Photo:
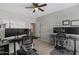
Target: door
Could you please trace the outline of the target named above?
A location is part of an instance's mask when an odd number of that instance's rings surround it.
[[[41,23],[36,23],[36,36],[41,38]]]
[[[36,32],[35,34],[36,24],[35,23],[31,23],[32,29],[31,29],[33,37],[34,35],[35,37]]]

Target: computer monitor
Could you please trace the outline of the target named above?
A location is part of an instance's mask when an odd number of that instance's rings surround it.
[[[22,29],[18,28],[20,29],[16,28],[18,29],[12,28],[6,28],[5,31],[5,37],[15,36],[25,34],[29,34],[28,30],[29,32],[29,29]]]
[[[79,27],[63,27],[64,30],[64,33],[71,34],[78,34],[79,36]],[[54,33],[58,33],[62,28],[62,27],[54,27],[53,30]]]

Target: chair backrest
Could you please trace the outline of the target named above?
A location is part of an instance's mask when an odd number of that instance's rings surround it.
[[[24,45],[28,45],[33,43],[32,39],[27,36],[25,36],[21,39],[23,40],[22,43]]]
[[[59,41],[62,40],[66,40],[66,35],[63,33],[58,33],[56,36]]]
[[[57,40],[56,44],[59,45],[64,45],[64,43],[66,40],[66,34],[64,33],[57,33],[56,38],[56,42]]]

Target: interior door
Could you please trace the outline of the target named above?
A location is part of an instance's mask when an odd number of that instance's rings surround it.
[[[32,35],[35,36],[36,32],[35,33],[36,25],[35,23],[31,23],[32,27],[31,32],[32,30]]]
[[[36,36],[41,38],[41,23],[37,23],[36,26]]]

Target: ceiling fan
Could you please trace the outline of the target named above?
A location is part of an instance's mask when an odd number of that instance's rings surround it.
[[[39,3],[32,3],[33,6],[29,7],[24,7],[27,8],[33,8],[33,13],[38,10],[42,11],[43,12],[45,11],[39,7],[43,7],[48,5],[47,4],[43,4],[39,5]]]

